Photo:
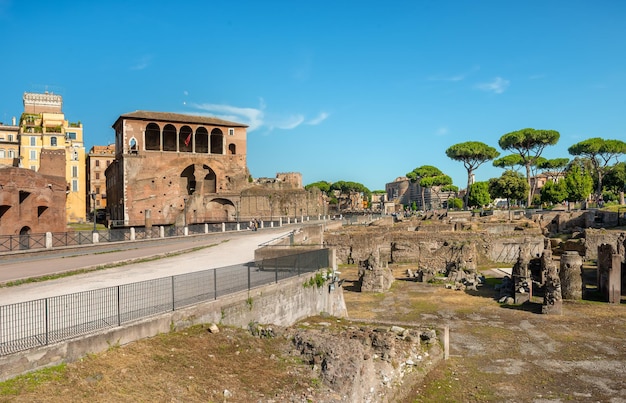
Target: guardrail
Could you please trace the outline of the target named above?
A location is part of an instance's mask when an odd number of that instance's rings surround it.
[[[50,232],[46,233],[15,235],[0,235],[0,253],[17,251],[45,249],[57,247],[87,245],[108,242],[131,241],[146,239],[154,239],[170,237],[244,230],[248,228],[248,223],[240,222],[224,222],[222,223],[214,223],[192,224],[186,227],[174,226],[156,226],[148,228],[143,227],[113,228],[105,230],[91,230],[54,233]],[[293,219],[282,217],[270,220],[259,221],[259,228],[281,227],[285,224],[297,223],[312,220],[306,216]],[[311,221],[327,219],[317,216]]]
[[[132,283],[0,306],[0,356],[6,355],[67,340],[104,329],[122,326],[128,323],[188,306],[216,299],[227,294],[251,289],[332,266],[329,249],[321,249],[312,251],[237,265]]]

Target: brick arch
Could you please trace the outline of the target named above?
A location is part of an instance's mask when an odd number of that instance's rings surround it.
[[[203,193],[217,193],[217,177],[214,171],[208,165],[203,165],[203,169],[207,172],[203,179]]]
[[[211,131],[210,140],[210,154],[224,154],[224,149],[223,151],[224,143],[224,139],[223,132],[218,128],[216,128]]]
[[[177,151],[177,130],[175,126],[171,124],[166,124],[163,129],[163,151]]]
[[[180,152],[192,152],[194,143],[193,134],[191,127],[185,125],[180,128],[179,133],[179,137],[178,146]]]
[[[145,137],[144,143],[145,145],[145,150],[158,151],[161,149],[161,130],[159,125],[155,123],[150,123],[146,126],[144,138]]]
[[[209,153],[209,137],[208,130],[204,127],[200,127],[196,130],[195,139],[196,139],[195,146],[195,153]]]
[[[185,189],[187,195],[191,195],[195,193],[197,188],[197,183],[195,173],[195,165],[189,165],[182,171],[180,176],[181,180],[181,189]]]
[[[207,216],[210,221],[228,221],[233,220],[236,216],[236,208],[234,204],[231,200],[223,198],[216,198],[211,200],[207,203],[205,207]]]

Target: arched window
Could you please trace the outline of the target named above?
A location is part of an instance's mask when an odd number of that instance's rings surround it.
[[[220,129],[216,128],[211,131],[210,140],[210,154],[224,154],[223,143],[223,134]]]
[[[205,193],[216,193],[217,189],[217,184],[216,175],[214,171],[209,167],[207,165],[203,165],[203,168],[208,172],[203,179],[203,186]]]
[[[132,137],[129,142],[129,152],[132,154],[136,154],[138,153],[137,144],[135,137]],[[97,160],[96,162],[98,162]]]
[[[196,131],[195,138],[195,153],[209,153],[208,142],[209,138],[207,129],[203,127],[199,127]]]
[[[54,137],[54,136],[50,138],[51,144],[52,147],[56,147],[57,145],[57,137]]]
[[[229,144],[228,148],[229,150],[229,154],[231,155],[235,155],[236,153],[236,148],[235,144]]]
[[[160,128],[157,124],[153,123],[149,123],[146,128],[145,133],[145,149],[148,150],[160,151],[161,147],[161,135]]]
[[[177,131],[175,127],[170,124],[166,124],[163,130],[163,151],[177,151]]]
[[[193,134],[192,129],[188,126],[184,126],[180,128],[179,139],[179,152],[192,152],[194,140],[193,139]]]

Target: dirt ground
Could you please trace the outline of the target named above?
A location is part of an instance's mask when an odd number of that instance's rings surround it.
[[[411,392],[406,402],[626,402],[626,304],[614,306],[594,301],[564,302],[562,316],[540,315],[540,298],[520,306],[504,306],[497,303],[492,283],[472,292],[456,291],[444,287],[403,280],[406,267],[394,267],[395,281],[390,291],[383,293],[355,293],[356,267],[341,267],[349,318],[382,323],[431,326],[441,331],[447,325],[450,330],[450,358],[439,363]],[[112,346],[107,352],[86,357],[81,361],[24,376],[0,384],[0,402],[116,402],[122,401],[153,402],[281,402],[330,401],[333,393],[323,386],[315,372],[297,357],[286,354],[289,341],[281,336],[270,339],[255,338],[242,329],[223,328],[218,334],[210,334],[205,327],[196,327],[183,332],[173,332],[123,346]],[[329,319],[309,318],[308,322]]]

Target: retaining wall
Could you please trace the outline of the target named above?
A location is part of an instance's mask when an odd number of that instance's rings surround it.
[[[346,317],[347,313],[342,288],[334,283],[332,288],[328,282],[321,288],[304,286],[305,281],[316,274],[310,274],[282,281],[278,283],[222,297],[217,300],[178,310],[150,318],[122,327],[117,327],[64,342],[37,348],[7,356],[0,357],[0,381],[44,367],[75,361],[88,354],[105,351],[112,346],[122,345],[141,339],[203,323],[214,323],[245,328],[251,322],[287,326],[301,319],[325,312],[338,317]]]

